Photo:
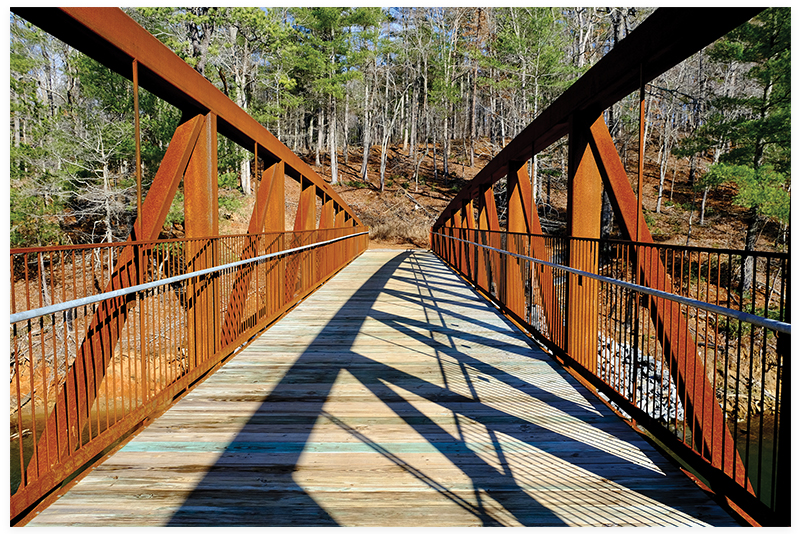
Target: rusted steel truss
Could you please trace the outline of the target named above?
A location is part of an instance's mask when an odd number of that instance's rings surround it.
[[[138,81],[140,86],[183,111],[187,117],[212,113],[216,114],[218,131],[250,152],[258,147],[258,157],[266,162],[267,167],[279,161],[284,162],[286,174],[298,181],[303,177],[313,183],[322,192],[329,195],[358,226],[362,223],[354,212],[322,178],[287,147],[201,75],[119,9],[111,8],[13,8],[14,12],[126,78],[132,79],[132,64],[135,59],[138,65]]]
[[[651,15],[558,98],[515,138],[462,189],[440,215],[433,227],[441,227],[465,201],[476,197],[486,187],[507,175],[511,161],[526,161],[552,144],[570,133],[571,117],[576,115],[595,116],[651,80],[762,11],[762,8],[700,8],[686,9],[660,8]]]
[[[195,271],[219,264],[217,177],[217,133],[224,135],[253,153],[256,170],[261,159],[266,167],[258,184],[246,241],[236,241],[238,260],[354,233],[364,227],[355,213],[319,175],[219,90],[118,8],[65,8],[14,8],[14,12],[133,82],[135,103],[140,86],[180,109],[184,113],[145,199],[141,200],[138,128],[136,123],[136,147],[139,211],[129,243],[120,251],[104,292],[128,287],[144,282],[160,231],[180,183],[184,180],[186,243],[182,250],[184,270]],[[98,307],[77,352],[76,362],[68,367],[55,403],[36,439],[32,460],[27,461],[22,483],[11,499],[11,518],[18,516],[87,461],[139,424],[142,419],[172,399],[170,395],[229,355],[258,328],[270,322],[365,249],[367,237],[363,236],[272,260],[262,280],[252,266],[236,267],[228,286],[221,288],[219,278],[199,277],[187,284],[185,304],[189,367],[194,370],[152,400],[145,391],[145,404],[125,418],[125,424],[111,425],[87,445],[82,442],[95,403],[123,328],[130,329],[135,295],[105,300]],[[286,175],[301,184],[302,192],[292,234],[285,234],[284,183]],[[144,350],[146,324],[154,320],[138,308],[139,347]],[[266,291],[254,315],[249,315],[248,299],[256,299]],[[320,222],[316,227],[316,198],[323,200]]]
[[[526,323],[526,292],[539,291],[550,341],[586,370],[598,372],[598,282],[571,273],[566,276],[566,291],[555,301],[553,271],[471,247],[460,241],[435,237],[439,231],[468,240],[499,240],[495,232],[470,232],[474,225],[473,201],[478,209],[478,230],[499,230],[491,185],[507,176],[508,216],[504,248],[498,243],[479,243],[555,263],[545,248],[536,208],[530,207],[530,182],[523,163],[567,134],[569,138],[568,201],[568,233],[571,239],[568,250],[560,251],[567,266],[597,274],[599,265],[600,214],[603,191],[609,195],[616,219],[626,238],[643,243],[653,243],[640,206],[604,121],[603,111],[646,83],[757,14],[761,9],[658,9],[543,112],[460,191],[432,227],[432,248],[488,295],[495,295],[508,314],[519,322]],[[680,309],[651,298],[648,312],[665,354],[669,356],[672,377],[686,403],[686,418],[692,428],[693,449],[737,486],[752,492],[744,467],[698,353],[698,349]],[[636,267],[639,284],[672,293],[672,282],[656,250],[640,247],[630,260]],[[529,277],[525,269],[535,269],[537,283],[525,284]],[[487,278],[487,269],[495,273],[494,281]]]

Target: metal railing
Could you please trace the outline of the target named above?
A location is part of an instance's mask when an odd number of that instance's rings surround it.
[[[437,254],[582,375],[635,424],[644,426],[670,449],[677,450],[698,474],[761,524],[775,523],[777,517],[789,517],[784,488],[788,482],[790,286],[790,255],[484,231],[445,227],[432,234],[432,248]]]
[[[16,517],[170,403],[187,388],[248,342],[251,338],[367,248],[368,235],[363,227],[113,244],[11,250],[11,380],[10,403],[11,443],[11,517]]]

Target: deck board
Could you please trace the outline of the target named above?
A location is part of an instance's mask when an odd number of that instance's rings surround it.
[[[700,490],[458,278],[433,255],[422,251],[368,251],[153,423],[28,524],[39,526],[463,526],[714,525],[729,526],[737,524]]]

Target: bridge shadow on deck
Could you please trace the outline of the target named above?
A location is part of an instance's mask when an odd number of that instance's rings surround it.
[[[556,392],[552,383],[538,379],[534,366],[527,372],[511,371],[475,358],[464,350],[480,344],[528,357],[536,348],[502,341],[509,330],[470,316],[488,305],[473,291],[467,299],[450,288],[458,287],[453,273],[431,254],[405,251],[382,266],[351,296],[264,398],[262,404],[169,521],[169,526],[332,526],[348,524],[360,514],[379,513],[355,487],[309,489],[294,478],[303,453],[317,446],[311,437],[319,423],[331,424],[351,438],[350,449],[377,453],[403,476],[409,475],[485,527],[514,523],[530,526],[565,526],[563,510],[572,510],[571,515],[596,516],[598,524],[609,524],[599,512],[581,508],[581,495],[593,489],[576,482],[584,473],[625,489],[635,481],[635,497],[620,495],[614,504],[640,508],[636,515],[620,510],[619,519],[632,525],[648,514],[649,505],[663,497],[664,474],[649,460],[663,466],[659,453],[632,452],[609,446],[607,440],[629,440],[633,434],[591,394]],[[457,488],[437,478],[437,472],[415,463],[396,443],[380,443],[369,436],[369,425],[359,425],[326,409],[325,404],[332,396],[335,383],[345,371],[423,439],[415,450],[427,450],[443,456],[463,474],[468,483]],[[360,353],[354,347],[361,327],[366,321],[377,322],[425,343],[441,374],[443,386]],[[423,526],[424,503],[397,496],[398,517],[385,519],[385,526]],[[569,502],[560,502],[561,513],[552,512],[552,502],[544,504],[534,497],[536,486],[575,485]],[[566,420],[582,419],[596,422],[601,430],[580,434],[551,421],[536,425],[528,415],[537,411]],[[426,321],[382,311],[375,305],[381,291],[403,304],[424,308]],[[437,417],[420,408],[420,402],[434,403],[451,415],[456,432],[448,431]],[[549,367],[571,385],[576,383],[553,362],[543,357],[536,365]],[[391,277],[407,281],[417,291],[384,287]],[[524,402],[504,406],[503,397],[524,392]],[[481,449],[470,438],[478,430],[491,447]],[[681,524],[682,519],[658,518],[664,524]],[[573,482],[561,480],[565,468]],[[415,351],[411,345],[396,348],[400,351]],[[687,513],[698,517],[693,502]],[[682,510],[679,497],[671,508]],[[517,455],[513,472],[509,455]],[[347,483],[347,471],[336,478]],[[529,456],[521,469],[519,456]],[[334,502],[318,502],[320,494]],[[448,310],[436,295],[444,295]],[[501,339],[485,337],[495,331]],[[503,317],[503,325],[516,331]],[[628,460],[620,470],[620,457]],[[549,498],[562,498],[552,491]]]

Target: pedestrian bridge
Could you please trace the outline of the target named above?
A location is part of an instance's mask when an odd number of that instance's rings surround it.
[[[603,118],[603,110],[714,40],[759,12],[746,9],[658,10],[565,92],[458,193],[431,228],[430,250],[369,251],[368,230],[325,180],[223,94],[119,10],[88,8],[14,8],[16,13],[132,80],[135,109],[139,84],[184,113],[147,195],[138,199],[138,218],[127,242],[11,250],[10,518],[12,525],[245,525],[258,526],[675,525],[790,524],[790,259],[788,254],[656,245]],[[252,151],[259,178],[248,234],[220,237],[217,225],[217,132]],[[565,135],[569,136],[568,236],[543,235],[524,162]],[[186,239],[157,240],[180,182],[185,190]],[[600,205],[607,193],[623,240],[600,240]],[[287,225],[285,179],[301,186],[292,224]],[[492,184],[506,178],[505,217],[500,217]]]
[[[431,252],[370,250],[363,254],[220,369],[195,388],[28,524],[32,526],[482,526],[555,526],[736,525],[734,520],[668,461]]]

